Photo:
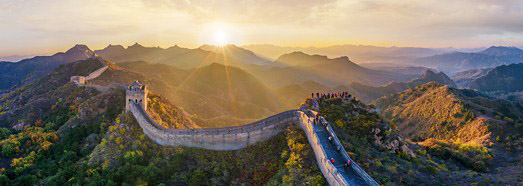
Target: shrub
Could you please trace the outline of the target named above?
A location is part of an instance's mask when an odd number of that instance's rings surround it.
[[[421,150],[416,150],[415,152],[420,155],[423,156],[424,156],[428,153],[427,152],[426,150],[419,149]]]
[[[514,123],[514,120],[513,119],[508,117],[505,117],[502,119],[508,123]]]
[[[345,128],[347,125],[347,123],[340,119],[339,119],[335,121],[335,125],[340,128]]]
[[[476,171],[482,172],[487,170],[485,169],[487,168],[485,162],[478,160],[479,161],[475,161],[473,164],[473,167],[472,168]]]
[[[203,171],[199,169],[195,171],[191,174],[190,180],[189,178],[188,184],[191,186],[200,186],[207,185],[207,177]]]
[[[429,165],[424,168],[425,171],[430,173],[433,174],[437,174],[438,170],[436,167]]]

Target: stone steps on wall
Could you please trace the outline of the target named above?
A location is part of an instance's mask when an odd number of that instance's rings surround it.
[[[345,162],[342,154],[338,150],[334,143],[328,140],[330,133],[326,130],[325,126],[317,123],[314,127],[314,132],[316,133],[320,140],[321,145],[325,150],[327,154],[327,159],[334,158],[335,162],[334,165],[337,169],[340,174],[352,185],[368,185],[352,168],[345,167],[346,162]]]

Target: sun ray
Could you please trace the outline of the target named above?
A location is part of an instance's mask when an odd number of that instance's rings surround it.
[[[229,71],[229,66],[227,54],[227,47],[219,47],[217,48],[221,48],[221,52],[223,59],[225,71],[225,76],[226,76],[229,94],[229,100],[230,98],[232,108],[231,108],[233,112],[235,112],[237,111],[237,107],[235,99],[235,95],[234,95],[232,83]]]
[[[186,77],[174,91],[175,93],[179,91],[192,77],[200,68],[204,66],[211,57],[216,54],[215,49],[212,50],[214,51],[210,51],[208,55],[194,68],[191,71]]]

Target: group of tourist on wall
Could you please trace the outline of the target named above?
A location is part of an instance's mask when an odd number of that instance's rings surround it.
[[[324,100],[332,98],[345,98],[349,99],[353,96],[347,92],[340,92],[336,93],[311,93],[311,97],[314,99],[315,97],[318,102],[319,105],[323,100]]]
[[[350,99],[352,96],[346,92],[342,92],[340,93],[330,93],[324,94],[316,93],[316,100],[319,104],[322,100],[326,99],[335,98],[345,98]],[[314,115],[314,119],[312,123],[314,125],[323,125],[324,128],[325,126],[325,130],[328,130],[328,126],[326,122],[322,122],[322,117],[318,111]],[[329,132],[329,143],[334,143],[333,139],[335,139],[333,137]],[[344,165],[348,168],[349,168],[351,163],[350,158]],[[328,160],[334,165],[335,161],[332,157]],[[337,146],[337,149],[338,153],[341,153],[341,146]],[[312,96],[313,100],[315,94],[313,93],[312,92]]]

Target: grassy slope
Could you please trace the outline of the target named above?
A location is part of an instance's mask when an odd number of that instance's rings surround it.
[[[147,111],[150,116],[160,125],[166,128],[201,128],[197,124],[192,121],[191,117],[186,114],[184,110],[172,105],[169,101],[162,97],[154,94],[149,94],[148,99],[148,107]]]
[[[504,100],[492,99],[470,90],[461,90],[435,83],[428,83],[382,99],[378,100],[378,107],[382,108],[384,115],[396,122],[402,135],[408,139],[416,142],[427,150],[430,154],[449,161],[454,161],[464,168],[453,171],[457,178],[467,171],[475,171],[489,173],[481,176],[477,175],[474,177],[491,180],[495,183],[501,184],[512,183],[521,178],[522,169],[511,167],[523,162],[519,154],[521,150],[522,119],[521,104]],[[501,173],[505,168],[514,170],[509,173]]]

